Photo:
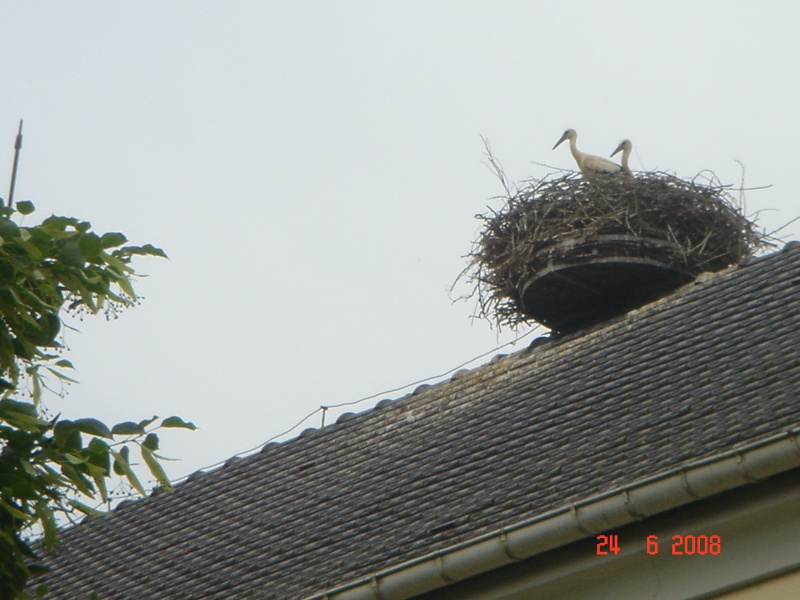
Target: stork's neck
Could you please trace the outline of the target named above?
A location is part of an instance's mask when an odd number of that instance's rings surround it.
[[[569,138],[569,145],[571,153],[577,164],[582,168],[583,160],[583,154],[577,149],[576,142],[576,136],[574,136]]]
[[[627,148],[623,150],[622,157],[622,161],[621,159],[623,169],[629,172],[631,172],[629,165],[629,157],[631,153],[631,148]]]

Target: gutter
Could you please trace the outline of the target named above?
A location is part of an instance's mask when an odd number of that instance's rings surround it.
[[[369,576],[306,598],[303,600],[404,600],[557,548],[741,486],[757,482],[800,466],[800,427],[784,433],[728,451],[590,498],[400,564],[376,572]]]

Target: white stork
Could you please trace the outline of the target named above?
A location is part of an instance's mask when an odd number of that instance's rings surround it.
[[[576,141],[577,135],[574,129],[567,129],[553,148],[554,149],[560,145],[565,140],[569,139],[570,150],[581,172],[584,177],[590,177],[597,174],[611,174],[620,172],[621,167],[615,163],[607,159],[579,151],[576,146]]]
[[[622,165],[622,169],[628,173],[631,173],[631,170],[629,166],[629,157],[632,151],[632,142],[627,139],[623,139],[620,143],[614,152],[609,156],[613,156],[622,151],[622,157],[621,161]]]

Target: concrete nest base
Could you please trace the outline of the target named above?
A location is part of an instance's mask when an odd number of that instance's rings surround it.
[[[675,267],[668,257],[679,252],[679,248],[675,243],[637,238],[633,236],[599,236],[595,239],[571,240],[547,249],[548,266],[541,268],[522,287],[522,305],[526,315],[556,331],[571,331],[626,312],[662,295],[692,280],[694,275]]]

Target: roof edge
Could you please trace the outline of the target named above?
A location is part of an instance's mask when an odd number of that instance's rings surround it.
[[[404,600],[580,540],[608,530],[617,528],[708,497],[800,467],[800,427],[784,433],[734,449],[587,499],[400,564],[376,572],[371,575],[306,598],[303,600]]]

